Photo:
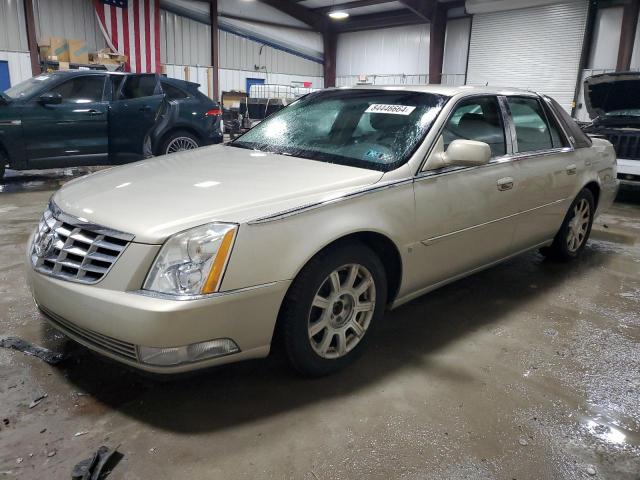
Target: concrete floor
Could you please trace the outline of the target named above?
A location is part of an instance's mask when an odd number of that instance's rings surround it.
[[[601,218],[593,239],[581,260],[561,265],[545,261],[533,252],[425,296],[389,314],[361,359],[347,371],[320,380],[303,380],[294,376],[278,358],[229,366],[171,383],[159,383],[102,360],[71,344],[43,323],[26,289],[22,256],[27,238],[53,190],[69,176],[11,178],[0,197],[0,336],[14,335],[59,351],[72,349],[74,356],[56,368],[16,351],[0,349],[0,478],[69,478],[72,466],[102,445],[119,446],[124,456],[109,479],[225,479],[284,478],[307,479],[473,478],[519,479],[640,478],[640,196],[629,197]],[[47,392],[48,397],[30,410],[31,400]]]

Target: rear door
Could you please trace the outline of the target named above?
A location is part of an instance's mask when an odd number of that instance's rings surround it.
[[[102,164],[107,162],[108,148],[107,132],[108,126],[108,103],[104,98],[105,76],[100,73],[73,77],[60,83],[43,93],[60,94],[62,103],[44,105],[39,100],[39,96],[30,101],[22,110],[22,122],[28,168],[44,168]]]
[[[524,249],[553,238],[557,232],[568,209],[578,176],[578,159],[568,140],[550,111],[544,107],[538,96],[507,96],[513,130],[514,163],[516,174],[519,180],[518,191],[521,212],[517,219],[514,241],[515,248]]]
[[[115,85],[109,118],[109,150],[112,163],[119,164],[138,160],[143,158],[145,141],[150,133],[156,121],[160,107],[164,97],[160,88],[159,77],[154,74],[144,74],[140,75],[127,75],[119,85]]]

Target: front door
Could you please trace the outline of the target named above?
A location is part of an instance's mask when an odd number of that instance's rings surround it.
[[[431,156],[427,162],[425,171],[415,181],[416,223],[419,242],[415,246],[416,261],[412,266],[408,280],[411,290],[419,292],[504,258],[513,252],[514,216],[518,208],[518,193],[513,164],[509,161],[510,143],[505,135],[504,120],[498,98],[494,96],[483,96],[462,100],[454,109]],[[485,142],[491,147],[492,158],[489,164],[475,167],[447,167],[430,171],[429,163],[455,139],[467,139]]]
[[[45,93],[61,96],[61,101],[57,104],[43,104],[37,96],[22,108],[22,123],[28,167],[33,169],[85,165],[95,165],[107,163],[107,138],[108,104],[103,98],[105,75],[76,76],[53,87]]]
[[[114,92],[114,100],[111,104],[109,119],[109,149],[112,163],[119,164],[143,159],[145,142],[155,124],[164,96],[161,91],[158,77],[152,73],[142,75],[127,75],[122,84],[117,87]]]

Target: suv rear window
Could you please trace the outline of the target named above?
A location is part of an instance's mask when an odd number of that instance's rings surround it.
[[[153,96],[156,88],[157,80],[155,75],[151,74],[152,75],[134,75],[127,77],[120,96],[121,99],[132,99],[144,97]]]

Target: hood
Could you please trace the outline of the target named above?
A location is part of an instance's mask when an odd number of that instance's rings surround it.
[[[317,201],[375,183],[382,177],[382,172],[254,151],[222,145],[218,145],[151,159],[98,172],[69,182],[56,193],[53,199],[62,211],[93,223],[136,235],[135,242],[161,244],[168,236],[191,227],[214,221],[239,223]]]
[[[592,120],[609,112],[620,110],[640,110],[640,73],[612,73],[597,75],[587,78],[584,83],[584,89],[585,105]]]

